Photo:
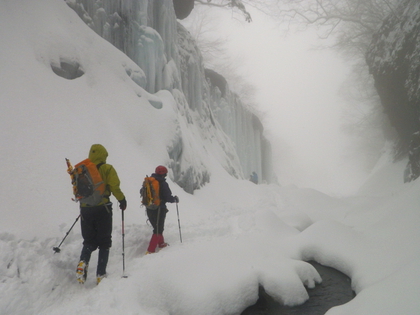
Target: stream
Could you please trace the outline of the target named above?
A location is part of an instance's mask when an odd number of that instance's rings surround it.
[[[352,291],[350,278],[335,269],[327,267],[313,261],[307,262],[314,266],[322,278],[322,283],[317,285],[312,289],[307,289],[310,298],[302,305],[291,307],[285,306],[275,301],[265,292],[262,286],[259,290],[259,298],[257,302],[243,311],[240,315],[316,315],[323,315],[332,307],[344,304],[356,297],[354,291]]]

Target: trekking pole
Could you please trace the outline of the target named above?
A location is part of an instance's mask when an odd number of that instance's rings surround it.
[[[122,210],[122,248],[123,266],[123,273],[122,278],[127,278],[127,276],[125,274],[125,255],[124,240],[125,236],[124,225],[124,210]]]
[[[178,207],[178,203],[176,203],[177,212],[178,220],[179,229],[180,237],[180,242],[182,243],[181,227],[180,223],[179,212]]]
[[[80,217],[81,215],[80,213],[71,227],[67,232],[65,236],[58,246],[57,247],[53,247],[54,253],[60,253],[61,250],[60,247],[72,229]]]

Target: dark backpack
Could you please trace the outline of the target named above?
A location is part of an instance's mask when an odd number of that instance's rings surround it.
[[[93,206],[98,205],[102,201],[105,191],[105,184],[99,172],[99,168],[103,163],[96,165],[89,159],[84,160],[72,167],[68,159],[66,159],[68,167],[68,172],[71,176],[73,188],[73,193],[75,197],[73,200],[77,202],[79,201],[88,205]]]
[[[140,194],[142,199],[142,205],[143,205],[148,209],[155,210],[159,208],[161,202],[160,198],[159,185],[159,181],[154,178],[154,177],[145,176],[142,187],[140,190]]]

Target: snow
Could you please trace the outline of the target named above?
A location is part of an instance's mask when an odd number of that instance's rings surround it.
[[[385,159],[356,195],[344,198],[331,197],[312,189],[303,189],[293,186],[282,187],[272,184],[255,185],[247,180],[236,179],[227,173],[218,146],[203,142],[201,151],[194,152],[203,129],[181,118],[195,113],[177,108],[173,95],[182,100],[182,95],[161,90],[152,96],[131,79],[130,74],[142,75],[142,70],[114,47],[91,31],[63,1],[3,0],[0,4],[0,102],[1,106],[0,125],[0,179],[0,232],[0,314],[154,314],[237,314],[257,300],[259,284],[263,285],[268,294],[288,305],[302,304],[308,297],[305,287],[313,287],[322,280],[314,268],[304,261],[314,260],[342,271],[350,277],[357,296],[347,304],[332,309],[326,314],[355,315],[417,314],[420,308],[418,279],[420,275],[419,225],[420,181],[402,185],[402,176],[406,161],[391,164]],[[125,279],[123,274],[121,213],[114,208],[113,242],[107,276],[97,287],[94,275],[97,252],[93,254],[87,282],[83,287],[74,280],[82,240],[78,223],[70,232],[57,255],[51,249],[59,244],[78,216],[78,206],[71,201],[71,186],[64,159],[69,158],[74,164],[85,158],[92,143],[102,143],[109,152],[108,162],[116,168],[128,201],[125,217]],[[153,171],[156,166],[170,162],[167,151],[175,136],[180,138],[188,149],[186,159],[196,168],[212,174],[210,182],[192,194],[187,194],[169,178],[173,193],[180,197],[179,206],[169,205],[164,237],[172,245],[155,254],[144,256],[151,233],[138,193],[143,177]],[[51,63],[59,64],[61,59],[81,64],[84,74],[75,80],[62,79],[51,70]]]

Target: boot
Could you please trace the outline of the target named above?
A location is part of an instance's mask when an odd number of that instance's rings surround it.
[[[146,254],[153,253],[155,253],[156,249],[157,245],[158,247],[158,243],[159,237],[158,239],[158,234],[152,234],[152,236]]]
[[[106,275],[101,275],[100,277],[98,274],[97,279],[97,286],[105,276]]]
[[[101,277],[101,280],[106,274],[106,269],[108,261],[109,255],[109,249],[99,249],[98,257],[97,274],[97,278]],[[98,284],[100,281],[99,279]]]
[[[84,261],[88,264],[89,264],[91,256],[92,253],[95,249],[88,245],[84,245],[82,249],[80,257],[80,261]]]
[[[76,277],[79,283],[83,284],[86,280],[87,276],[87,272],[89,263],[93,249],[89,246],[88,245],[84,245],[82,249],[80,257],[80,261],[78,264],[76,271]]]
[[[164,242],[164,238],[162,234],[158,234],[158,247],[161,248],[168,247],[166,246],[170,245]]]
[[[76,271],[76,277],[79,283],[84,284],[86,280],[87,276],[87,271],[88,265],[85,261],[81,260],[78,265]]]

